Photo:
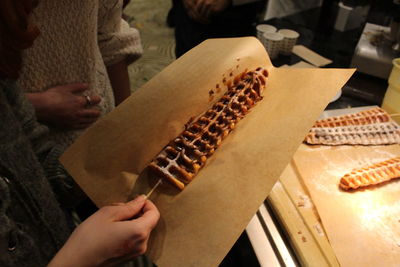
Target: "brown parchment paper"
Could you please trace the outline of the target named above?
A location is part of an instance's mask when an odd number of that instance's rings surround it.
[[[306,186],[317,209],[331,244],[341,266],[399,266],[400,260],[400,178],[381,185],[350,192],[346,192],[339,189],[338,185],[341,177],[353,169],[366,166],[395,157],[400,155],[400,146],[396,145],[386,146],[360,147],[343,146],[331,148],[325,147],[313,149],[303,147],[294,155],[295,163],[300,175]]]
[[[242,71],[254,69],[260,66],[267,68],[270,73],[264,97],[227,138],[192,182],[181,192],[174,191],[167,185],[158,188],[152,197],[161,214],[160,222],[152,234],[147,254],[160,266],[216,266],[224,257],[266,197],[310,127],[321,113],[329,101],[355,71],[351,69],[279,69],[273,67],[262,44],[253,37],[227,39],[210,39],[196,47],[170,65],[157,75],[112,112],[90,127],[62,156],[61,161],[82,188],[98,206],[120,201],[127,201],[136,194],[148,192],[154,182],[143,170],[150,161],[168,142],[182,131],[189,118],[203,112],[217,100],[218,95],[210,102],[209,90],[213,89],[217,95],[223,94],[224,90],[216,91],[216,85]]]

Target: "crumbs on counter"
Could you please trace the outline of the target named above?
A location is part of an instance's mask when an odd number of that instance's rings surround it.
[[[318,235],[323,236],[325,235],[320,223],[318,223],[313,226],[316,231],[318,234]]]
[[[298,207],[304,207],[305,206],[305,202],[302,200],[303,201],[298,201],[297,204]]]
[[[302,242],[306,242],[307,240],[305,236],[301,236],[301,238]],[[303,232],[299,230],[297,233],[297,234],[301,235],[302,233]]]
[[[310,199],[307,195],[299,195],[299,199],[296,204],[297,204],[297,207],[307,208],[311,208],[313,206]]]

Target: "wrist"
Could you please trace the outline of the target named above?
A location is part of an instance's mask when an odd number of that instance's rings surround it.
[[[49,112],[45,109],[48,105],[48,98],[46,92],[39,92],[37,93],[26,93],[26,96],[31,104],[32,104],[35,110],[36,115],[38,119],[39,120],[43,120],[48,113]]]
[[[79,249],[75,246],[71,246],[69,243],[70,240],[67,240],[67,242],[57,253],[49,263],[46,267],[62,267],[79,266],[83,267],[96,266],[100,266],[101,261],[97,261],[92,257],[86,253],[86,256],[83,248]]]

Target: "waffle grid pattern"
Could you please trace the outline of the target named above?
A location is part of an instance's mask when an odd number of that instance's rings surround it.
[[[310,144],[339,145],[345,144],[356,145],[380,145],[400,143],[400,127],[396,124],[392,122],[382,123],[366,125],[356,126],[353,125],[333,128],[312,128],[306,138],[306,142]]]
[[[322,127],[336,127],[354,125],[365,125],[369,124],[387,122],[391,120],[389,115],[382,109],[378,107],[367,110],[356,113],[339,116],[332,117],[324,119],[318,120],[314,124],[313,128]]]
[[[316,122],[305,138],[305,142],[309,144],[336,145],[383,145],[400,143],[400,126],[394,122],[386,112],[380,108],[374,108],[372,109],[348,115],[333,117],[316,121]]]
[[[223,139],[234,129],[236,125],[262,97],[261,94],[266,85],[266,80],[268,73],[265,69],[257,68],[256,70],[245,72],[233,79],[233,84],[227,81],[228,90],[211,108],[196,118],[187,123],[183,132],[166,146],[155,158],[149,165],[149,168],[162,178],[167,180],[181,190],[188,184],[205,164],[207,160],[220,145]]]
[[[346,190],[355,189],[388,181],[392,179],[400,177],[400,157],[396,157],[364,168],[356,169],[349,173],[344,175],[341,179],[339,185],[341,189]]]

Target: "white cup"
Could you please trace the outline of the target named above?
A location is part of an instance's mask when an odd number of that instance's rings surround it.
[[[280,53],[284,55],[290,55],[292,52],[293,48],[297,41],[299,36],[299,33],[295,31],[287,29],[282,29],[277,32],[280,34],[284,37],[282,44],[281,43]]]
[[[279,34],[281,33],[272,32],[270,33],[266,33],[263,35],[264,41],[264,45],[268,53],[270,58],[273,59],[277,57],[280,51],[280,48],[284,39],[283,35]]]
[[[273,26],[268,24],[260,24],[256,26],[257,33],[257,37],[262,43],[264,42],[263,35],[264,33],[268,33],[275,32],[277,31],[276,27]]]

